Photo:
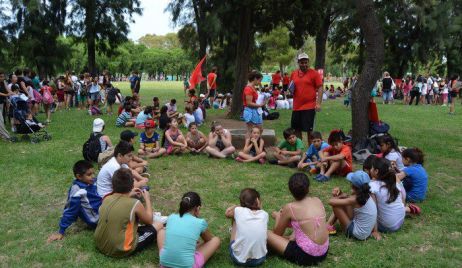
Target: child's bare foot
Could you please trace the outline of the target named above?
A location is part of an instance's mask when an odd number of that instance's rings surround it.
[[[378,241],[382,239],[382,237],[380,233],[378,232],[372,232],[372,234],[371,235]]]
[[[65,236],[59,233],[55,233],[51,235],[50,235],[47,240],[47,244],[48,243],[58,240],[62,240],[64,237]]]

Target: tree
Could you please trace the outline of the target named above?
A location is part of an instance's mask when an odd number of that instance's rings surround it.
[[[69,32],[75,36],[78,40],[86,43],[87,50],[88,66],[90,72],[95,74],[97,70],[95,60],[96,50],[105,54],[110,55],[116,47],[126,41],[129,28],[128,20],[132,20],[132,14],[142,14],[139,0],[70,0],[69,2],[71,9],[70,17],[71,21],[69,25]]]
[[[284,73],[285,66],[289,65],[294,58],[296,54],[296,50],[291,47],[289,41],[289,30],[283,26],[279,26],[267,34],[265,34],[257,38],[257,42],[261,45],[262,51],[264,54],[266,64],[278,65],[279,69]]]
[[[149,48],[154,48],[171,49],[178,48],[180,47],[180,43],[178,37],[176,33],[169,33],[165,35],[148,34],[138,39],[139,43],[144,45]]]
[[[373,0],[355,0],[357,14],[362,32],[364,35],[365,45],[367,54],[364,65],[352,93],[352,115],[353,145],[355,149],[361,149],[365,147],[369,131],[368,104],[370,97],[370,93],[377,80],[380,75],[384,56],[384,38],[382,30],[375,11]]]

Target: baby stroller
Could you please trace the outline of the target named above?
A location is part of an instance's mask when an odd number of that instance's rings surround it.
[[[22,140],[26,140],[32,143],[38,143],[41,139],[46,141],[51,140],[51,136],[35,118],[29,119],[28,121],[27,116],[30,112],[28,104],[25,96],[20,96],[18,97],[13,97],[11,100],[11,106],[13,110],[13,116],[15,123],[16,130],[16,134],[20,134]],[[16,137],[12,139],[19,140]]]

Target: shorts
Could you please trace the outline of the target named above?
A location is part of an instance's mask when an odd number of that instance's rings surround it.
[[[145,249],[156,241],[157,237],[157,230],[152,226],[154,225],[145,225],[143,226],[139,226],[137,231],[138,235],[138,240],[135,252],[139,252]]]
[[[99,92],[94,92],[96,93],[90,93],[89,97],[92,101],[96,101],[97,100],[99,96]]]
[[[192,267],[193,268],[202,268],[205,264],[205,259],[202,253],[198,251],[196,251],[194,255],[194,263]],[[167,268],[162,265],[160,265],[160,268]],[[163,250],[163,249],[160,249],[160,256]]]
[[[382,97],[384,101],[389,101],[393,100],[393,92],[391,91],[383,91],[382,93]]]
[[[108,105],[112,105],[115,104],[116,99],[114,98],[107,98]]]
[[[136,123],[135,128],[140,129],[145,129],[144,123],[140,123],[142,124],[137,124]]]
[[[216,94],[216,89],[210,89],[209,96],[207,97],[211,97],[215,98]]]
[[[458,94],[458,92],[454,91],[452,91],[449,93],[452,98],[456,98]]]
[[[401,227],[404,222],[404,218],[396,225],[398,227],[394,228],[391,228],[383,226],[380,222],[377,221],[377,228],[379,232],[384,233],[390,233],[398,231]]]
[[[85,95],[79,95],[78,100],[80,103],[84,103],[87,99],[87,96]]]
[[[314,256],[310,255],[305,252],[299,247],[295,241],[290,241],[287,246],[284,252],[283,256],[288,260],[298,265],[305,266],[310,266],[315,265],[322,261],[327,257],[328,251],[328,249],[325,254],[320,256]]]
[[[229,246],[229,250],[230,256],[232,260],[235,265],[240,266],[255,267],[260,265],[263,264],[266,259],[266,256],[264,256],[258,259],[247,259],[245,263],[239,262],[236,258],[233,251],[232,246],[232,244],[236,241],[232,240]]]
[[[291,128],[295,129],[296,131],[300,131],[309,132],[313,130],[315,117],[316,113],[315,109],[311,109],[309,110],[294,111],[292,112],[291,123]]]
[[[243,118],[246,123],[251,124],[257,125],[261,125],[263,122],[262,116],[258,113],[258,109],[255,108],[245,107],[243,113]]]
[[[346,177],[347,174],[353,171],[351,166],[345,161],[345,166],[341,168],[342,169],[336,171],[335,174],[342,177]]]
[[[348,238],[355,238],[355,236],[353,234],[354,227],[354,223],[352,220],[345,231],[345,236]]]
[[[64,102],[64,91],[57,91],[56,95],[57,95],[58,102]]]
[[[71,95],[71,96],[75,95],[75,91],[68,91],[64,93],[67,95]]]

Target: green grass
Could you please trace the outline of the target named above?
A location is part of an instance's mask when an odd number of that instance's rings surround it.
[[[158,249],[154,247],[132,257],[120,260],[105,257],[96,250],[91,230],[87,230],[81,221],[68,229],[65,239],[51,244],[45,242],[48,235],[58,230],[58,224],[72,178],[71,168],[74,162],[82,158],[81,149],[90,132],[93,118],[84,111],[73,110],[54,113],[48,130],[53,136],[53,140],[37,144],[0,142],[2,150],[0,157],[0,194],[2,198],[0,205],[0,267],[107,267],[158,267]],[[462,116],[447,116],[447,108],[431,106],[405,106],[398,104],[385,106],[378,104],[381,119],[391,124],[391,133],[399,138],[400,145],[421,147],[426,155],[426,167],[430,177],[427,200],[421,204],[423,214],[419,217],[407,218],[402,229],[397,233],[385,235],[383,241],[368,240],[360,242],[345,238],[342,233],[332,237],[328,258],[320,266],[327,267],[462,267],[462,261],[462,197],[460,170],[462,148],[460,144]],[[238,203],[238,192],[245,187],[255,187],[261,192],[264,209],[270,212],[292,200],[287,188],[287,180],[294,170],[277,166],[237,163],[231,160],[217,160],[202,156],[179,156],[172,156],[149,161],[152,178],[150,183],[153,207],[165,214],[176,212],[181,194],[190,190],[198,191],[203,200],[202,216],[208,221],[211,232],[222,238],[223,243],[220,250],[208,263],[208,267],[233,267],[227,252],[229,220],[224,219],[224,211],[229,205]],[[343,99],[325,102],[322,112],[317,115],[316,126],[325,136],[333,128],[351,129],[351,112],[342,106]],[[142,82],[143,103],[149,103],[153,96],[159,96],[163,104],[173,97],[178,99],[182,110],[183,91],[181,83],[171,82]],[[348,185],[342,178],[335,178],[324,184],[312,182],[311,193],[326,202],[333,187],[340,186],[347,191]],[[279,138],[290,121],[290,111],[282,111],[280,120],[264,123],[264,128],[274,128]],[[105,131],[116,143],[121,129],[115,127],[115,117],[103,115],[107,127]],[[294,267],[289,263],[271,254],[263,267]],[[120,87],[127,93],[129,84],[119,83]],[[224,112],[208,110],[208,115],[218,115]],[[207,131],[207,127],[201,127],[202,131]],[[269,228],[274,226],[271,220]]]

